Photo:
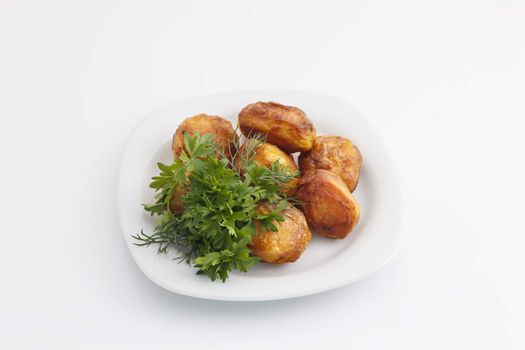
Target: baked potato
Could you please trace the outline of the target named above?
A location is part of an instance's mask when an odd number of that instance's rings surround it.
[[[302,153],[299,157],[299,166],[302,172],[313,169],[323,169],[328,170],[340,176],[349,188],[350,192],[354,191],[358,183],[362,161],[362,157],[360,152],[356,146],[349,140],[345,138],[337,136],[318,136],[313,147],[308,153]]]
[[[240,129],[246,137],[250,137],[256,132],[267,136],[267,142],[275,145],[287,153],[302,152],[309,151],[313,146],[316,136],[316,131],[312,123],[303,111],[295,107],[287,106],[273,102],[257,102],[244,107],[239,114],[238,119]]]
[[[213,134],[215,142],[221,147],[225,155],[230,159],[234,146],[232,142],[236,136],[234,130],[230,121],[218,116],[210,116],[206,114],[198,114],[184,120],[179,126],[173,136],[172,147],[173,154],[175,158],[179,157],[184,147],[184,141],[183,134],[186,132],[193,136],[194,132],[198,131],[200,135],[209,134]]]
[[[252,255],[259,257],[261,261],[276,264],[295,262],[303,252],[311,239],[311,233],[303,213],[290,205],[281,212],[284,221],[274,223],[278,230],[277,232],[266,231],[262,231],[260,225],[256,222],[258,234],[253,237],[251,242],[248,247],[251,251]],[[268,208],[264,203],[256,209],[264,212],[268,212]]]
[[[276,162],[278,162],[281,168],[286,168],[290,172],[297,172],[298,169],[292,157],[284,152],[276,146],[268,143],[262,143],[259,145],[254,146],[254,154],[252,159],[260,166],[269,168]],[[286,195],[290,196],[294,194],[299,182],[299,178],[296,177],[286,183],[281,185],[281,192]],[[258,142],[251,140],[247,140],[245,144],[241,148],[240,155],[235,160],[235,167],[241,171],[244,169],[244,164],[245,160],[242,155],[245,155],[249,142]]]
[[[340,239],[344,238],[353,230],[359,219],[360,211],[360,207],[358,203],[351,193],[346,185],[339,176],[329,171],[321,169],[308,170],[301,179],[296,194],[297,199],[302,202],[302,209],[308,223],[314,231],[323,236],[336,239]]]
[[[186,193],[183,187],[179,185],[174,190],[170,199],[169,206],[170,211],[175,215],[179,215],[183,213],[185,209],[183,201],[183,197]]]

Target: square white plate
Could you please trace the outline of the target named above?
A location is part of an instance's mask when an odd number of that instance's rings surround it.
[[[401,224],[400,192],[392,164],[382,143],[366,121],[353,107],[343,100],[315,92],[283,90],[262,90],[229,92],[199,97],[175,103],[152,113],[138,124],[130,137],[121,165],[118,187],[118,213],[125,240],[135,261],[144,274],[161,287],[180,294],[207,299],[247,301],[274,300],[303,296],[333,289],[355,281],[372,273],[390,261],[398,250],[401,239]],[[152,232],[156,220],[143,210],[142,203],[154,202],[154,193],[148,186],[152,176],[157,173],[156,163],[160,161],[166,163],[172,160],[171,139],[176,127],[187,117],[201,113],[224,116],[236,126],[238,113],[245,105],[258,101],[274,101],[301,108],[313,122],[319,135],[337,135],[349,138],[358,146],[363,156],[363,164],[359,185],[354,194],[361,205],[361,218],[355,230],[345,240],[334,240],[321,237],[313,233],[313,238],[306,250],[296,263],[279,265],[258,264],[247,273],[232,272],[225,284],[219,281],[212,282],[205,276],[197,276],[195,268],[172,260],[177,254],[173,249],[169,254],[157,254],[156,247],[135,247],[130,235],[138,233],[143,228],[145,232]]]

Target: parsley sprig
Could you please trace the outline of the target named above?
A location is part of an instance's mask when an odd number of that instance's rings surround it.
[[[197,273],[206,275],[212,280],[220,279],[224,282],[232,269],[246,272],[259,260],[251,255],[248,246],[253,236],[257,234],[256,221],[263,230],[276,231],[275,222],[283,221],[281,214],[289,199],[280,192],[280,185],[299,175],[275,163],[269,168],[258,166],[251,158],[252,149],[236,147],[233,157],[242,157],[246,159],[244,172],[240,172],[234,167],[231,159],[217,152],[217,147],[211,134],[200,135],[196,132],[193,137],[186,133],[184,137],[184,150],[179,158],[169,165],[158,163],[159,175],[153,177],[150,186],[157,192],[155,204],[144,205],[145,210],[160,218],[152,234],[141,233],[133,236],[137,241],[136,245],[143,246],[158,245],[158,253],[166,253],[173,247],[179,252],[178,260],[185,261],[198,269]],[[169,211],[169,203],[174,192],[178,186],[183,186],[185,194],[182,198],[185,210],[181,215],[175,216]],[[263,202],[269,210],[264,211],[256,210]]]

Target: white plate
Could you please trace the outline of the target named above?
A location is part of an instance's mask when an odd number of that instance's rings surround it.
[[[314,92],[281,90],[230,92],[199,97],[175,103],[152,113],[137,125],[131,136],[122,161],[118,189],[118,212],[124,237],[134,259],[144,274],[161,287],[180,294],[207,299],[247,301],[273,300],[297,297],[322,292],[348,284],[369,275],[390,261],[397,251],[401,240],[400,217],[400,193],[392,164],[382,143],[366,121],[353,107],[343,100]],[[226,283],[212,282],[205,276],[195,275],[196,270],[184,263],[179,264],[172,260],[177,254],[173,251],[166,255],[157,253],[154,247],[136,247],[130,235],[139,232],[142,227],[147,232],[153,231],[154,221],[143,209],[141,203],[151,203],[154,199],[153,193],[148,186],[151,177],[157,172],[156,165],[158,161],[167,162],[171,161],[171,138],[174,131],[184,118],[200,113],[219,115],[229,119],[236,125],[238,112],[246,105],[259,100],[264,101],[276,101],[284,104],[297,106],[306,112],[314,124],[319,135],[338,135],[350,138],[360,149],[364,160],[358,188],[354,194],[361,205],[361,218],[354,232],[344,240],[333,240],[314,235],[306,250],[296,263],[280,265],[258,264],[247,273],[232,272]]]

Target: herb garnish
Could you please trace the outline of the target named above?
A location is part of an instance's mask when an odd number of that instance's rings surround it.
[[[159,253],[167,253],[170,248],[178,249],[180,261],[185,261],[198,269],[197,274],[205,274],[212,280],[220,279],[224,282],[228,277],[228,273],[233,269],[245,272],[257,262],[258,258],[251,256],[247,246],[257,232],[255,224],[257,222],[261,229],[275,232],[277,228],[274,223],[285,220],[280,214],[290,200],[280,192],[280,185],[299,175],[287,168],[283,168],[276,162],[269,168],[258,166],[252,159],[257,139],[241,151],[236,138],[232,160],[225,156],[213,141],[213,135],[195,133],[193,137],[184,133],[184,149],[180,157],[169,166],[158,162],[159,175],[153,177],[150,186],[157,192],[155,204],[143,205],[146,211],[159,216],[158,223],[152,234],[141,233],[131,236],[138,241],[135,245],[146,246],[157,244]],[[185,194],[182,198],[185,211],[180,215],[174,215],[168,210],[172,195],[178,186],[182,186]],[[244,168],[242,172],[234,167],[236,157],[243,157]],[[261,203],[267,203],[269,210],[264,212],[256,210]]]

